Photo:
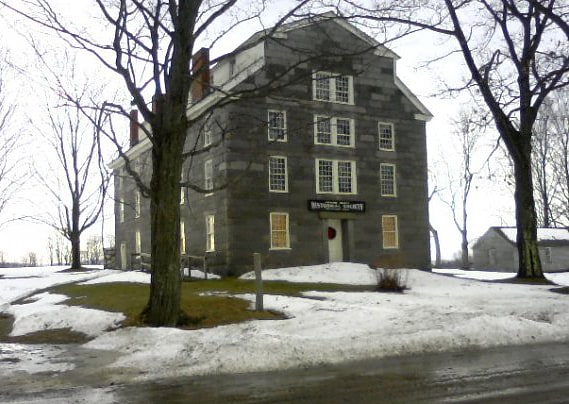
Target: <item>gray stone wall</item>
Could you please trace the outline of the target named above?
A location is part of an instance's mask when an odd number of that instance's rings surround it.
[[[280,83],[286,82],[286,86],[254,98],[245,97],[238,102],[218,109],[211,118],[212,143],[221,142],[209,152],[196,155],[185,162],[185,178],[200,186],[204,184],[204,162],[209,159],[213,161],[214,186],[223,188],[208,195],[188,189],[181,211],[186,230],[186,253],[193,255],[207,255],[210,268],[221,274],[238,274],[252,269],[252,253],[257,252],[262,254],[264,268],[317,264],[329,262],[326,219],[341,219],[344,234],[344,260],[387,266],[430,268],[427,186],[427,164],[425,122],[414,118],[419,111],[394,84],[392,59],[375,55],[368,44],[330,22],[287,33],[286,43],[267,41],[265,52],[267,59],[266,68],[241,84],[241,88],[251,88],[268,84],[285,74]],[[350,195],[318,194],[316,190],[315,158],[356,161],[358,194]],[[314,101],[312,93],[312,72],[319,70],[353,76],[354,105]],[[314,144],[314,114],[354,119],[355,125],[355,147],[342,147]],[[129,251],[134,250],[134,228],[141,228],[143,252],[150,232],[148,204],[144,204],[142,217],[137,219],[127,216],[124,223],[116,223],[117,256],[120,261],[120,243],[125,242]],[[270,212],[285,212],[289,214],[290,249],[270,250]],[[288,193],[269,193],[268,158],[272,155],[286,156],[288,169]],[[307,200],[365,201],[366,213],[333,213],[308,211]],[[267,133],[267,113],[269,109],[287,111],[287,142],[270,142]],[[398,215],[399,249],[382,249],[381,215]],[[380,197],[379,168],[381,163],[396,164],[397,197]],[[379,121],[393,123],[395,131],[395,151],[379,151],[378,126]],[[208,214],[215,215],[215,251],[206,252],[206,218]],[[188,135],[186,150],[203,144],[202,125],[198,122]],[[116,192],[130,201],[134,197],[130,186]]]

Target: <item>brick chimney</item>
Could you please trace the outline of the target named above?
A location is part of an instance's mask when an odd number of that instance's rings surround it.
[[[190,94],[191,94],[191,101],[194,102],[198,101],[208,94],[209,90],[210,82],[209,55],[209,48],[201,48],[192,58],[192,66],[191,71],[193,78]]]
[[[139,141],[139,131],[138,114],[138,110],[134,109],[130,111],[130,147],[132,147],[136,145]]]

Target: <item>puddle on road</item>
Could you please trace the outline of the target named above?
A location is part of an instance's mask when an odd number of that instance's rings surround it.
[[[13,343],[0,343],[0,377],[6,377],[14,373],[24,373],[33,374],[45,372],[62,372],[71,370],[75,367],[72,362],[62,357],[62,355],[65,351],[65,347],[54,345],[33,345]]]

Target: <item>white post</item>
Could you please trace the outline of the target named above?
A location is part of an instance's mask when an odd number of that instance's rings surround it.
[[[262,274],[261,261],[261,253],[254,253],[253,256],[255,276],[256,296],[256,311],[263,311],[263,290],[262,277],[261,272]]]

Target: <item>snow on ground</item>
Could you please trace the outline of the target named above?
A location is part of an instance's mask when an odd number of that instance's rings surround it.
[[[76,312],[67,312],[58,296],[42,293],[26,304],[12,305],[3,310],[15,314],[17,324],[36,313],[35,322],[46,328],[61,326],[62,322],[97,337],[85,345],[86,348],[118,351],[117,360],[110,366],[120,373],[123,368],[130,368],[142,378],[255,371],[307,366],[366,358],[482,347],[555,341],[569,341],[569,295],[551,292],[552,285],[527,285],[487,281],[512,276],[513,274],[448,270],[431,273],[408,269],[408,289],[404,294],[369,292],[306,292],[303,297],[265,296],[264,307],[287,313],[288,320],[255,321],[206,329],[188,331],[169,328],[129,328],[105,331],[104,324],[111,328],[116,324],[117,318],[106,318],[108,313],[78,308]],[[363,265],[345,263],[263,271],[264,279],[279,279],[287,281],[373,284],[376,272]],[[148,281],[144,274],[131,272],[99,271],[99,275],[91,277],[101,281]],[[77,275],[42,270],[38,284],[50,284],[50,279],[76,281]],[[560,285],[569,285],[569,272],[547,275]],[[42,309],[60,301],[58,316],[51,319]],[[0,281],[0,291],[9,289],[8,285],[18,278],[3,277]],[[246,299],[254,306],[254,295],[240,295]],[[98,327],[85,325],[98,322]]]

